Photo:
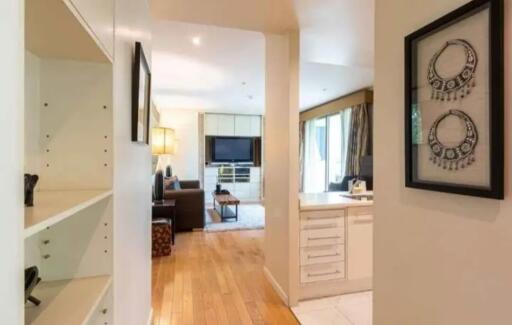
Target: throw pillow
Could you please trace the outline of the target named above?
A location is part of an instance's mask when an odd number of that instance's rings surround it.
[[[164,180],[164,189],[167,190],[179,190],[181,189],[179,181],[176,175],[172,177],[166,177]]]

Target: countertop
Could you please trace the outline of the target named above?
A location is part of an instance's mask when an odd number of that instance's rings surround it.
[[[300,211],[317,210],[324,210],[341,209],[349,207],[369,206],[373,206],[373,200],[362,201],[345,197],[342,195],[349,195],[349,192],[325,192],[321,193],[299,193],[300,205]],[[368,191],[357,195],[373,195],[373,191]]]

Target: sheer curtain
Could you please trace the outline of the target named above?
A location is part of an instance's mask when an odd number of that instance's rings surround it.
[[[311,193],[318,192],[323,192],[327,190],[329,183],[338,183],[342,181],[345,175],[347,159],[347,152],[351,120],[351,109],[347,108],[340,112],[329,116],[306,121],[304,126],[303,163],[303,191]]]
[[[326,174],[326,143],[326,118],[318,118],[306,122],[305,131],[305,151],[304,186],[304,192],[322,192],[325,190]]]

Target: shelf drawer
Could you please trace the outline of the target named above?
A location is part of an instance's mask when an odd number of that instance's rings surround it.
[[[330,245],[328,246],[322,246],[302,247],[300,253],[301,265],[307,265],[323,263],[336,262],[345,260],[345,245]]]
[[[332,263],[316,264],[304,266],[301,267],[301,283],[307,283],[345,278],[345,262],[335,262],[337,263]]]
[[[338,228],[314,229],[302,230],[300,234],[300,247],[319,246],[334,245],[341,244],[345,244],[345,228],[340,227]]]

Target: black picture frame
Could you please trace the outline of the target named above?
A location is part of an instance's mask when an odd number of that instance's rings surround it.
[[[149,144],[149,133],[151,105],[151,72],[140,41],[135,43],[134,61],[132,69],[132,141],[139,143]]]
[[[504,77],[504,7],[503,0],[474,0],[451,12],[405,37],[405,186],[411,188],[473,196],[497,199],[504,199]],[[418,41],[456,24],[474,14],[489,9],[488,32],[489,53],[488,58],[488,76],[489,94],[488,98],[489,128],[489,186],[483,187],[479,186],[430,181],[418,179],[417,161],[418,157],[418,144],[413,144],[413,105],[418,105],[418,91],[414,89],[418,74],[416,63],[418,55],[417,50]]]

